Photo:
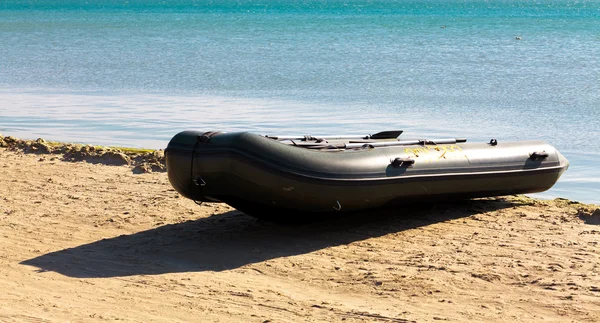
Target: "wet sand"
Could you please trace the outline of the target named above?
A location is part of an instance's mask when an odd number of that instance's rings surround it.
[[[534,322],[600,322],[600,207],[565,200],[541,201],[521,196],[399,208],[319,223],[289,226],[260,221],[244,215],[225,205],[207,203],[200,206],[179,196],[170,186],[165,172],[134,174],[132,162],[116,166],[65,158],[64,154],[51,154],[0,147],[0,322],[66,322],[108,321],[133,322],[375,322],[436,322],[441,321]]]

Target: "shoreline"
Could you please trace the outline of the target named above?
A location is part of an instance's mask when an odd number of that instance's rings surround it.
[[[116,166],[130,166],[135,174],[158,172],[166,172],[166,166],[163,150],[106,146],[48,141],[41,138],[34,140],[26,140],[0,134],[0,148],[27,153],[41,155],[58,155],[55,158],[65,161],[75,162],[84,161],[89,163]]]
[[[133,174],[131,165],[114,166],[49,158],[45,155],[0,148],[0,286],[3,291],[0,321],[33,321],[48,322],[117,320],[125,322],[203,321],[250,322],[326,321],[331,322],[402,322],[475,321],[500,322],[565,321],[596,322],[600,320],[600,244],[600,206],[559,199],[538,201],[523,195],[404,207],[347,218],[297,226],[278,225],[253,219],[222,203],[205,203],[199,207],[173,190],[164,172]]]
[[[82,161],[95,164],[100,164],[112,166],[127,166],[131,167],[134,174],[139,174],[157,172],[166,172],[166,165],[163,149],[132,148],[128,147],[106,146],[64,142],[48,141],[42,138],[34,140],[21,139],[10,136],[3,136],[0,132],[0,148],[5,148],[10,150],[41,155],[57,155],[55,158],[65,161],[75,162]],[[538,200],[547,201],[559,199],[584,204],[596,204],[594,203],[587,203],[569,199],[559,196],[544,198],[539,197],[531,197]],[[542,192],[532,194],[542,194]]]

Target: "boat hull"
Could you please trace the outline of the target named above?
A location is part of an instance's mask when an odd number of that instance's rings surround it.
[[[442,200],[541,192],[551,188],[568,167],[568,161],[553,147],[541,141],[501,142],[495,145],[483,143],[465,143],[445,145],[418,145],[369,148],[336,152],[313,151],[292,146],[251,133],[213,133],[208,136],[202,132],[187,131],[174,136],[166,150],[166,160],[169,179],[174,188],[185,197],[198,201],[224,202],[248,214],[272,219],[309,215],[357,211],[406,202]],[[531,158],[540,152],[544,152],[544,158]]]

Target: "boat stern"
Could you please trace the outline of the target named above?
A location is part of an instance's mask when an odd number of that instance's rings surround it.
[[[176,191],[185,197],[191,199],[201,200],[193,182],[192,177],[192,164],[194,152],[194,148],[197,142],[198,132],[192,131],[184,131],[174,136],[170,141],[165,151],[165,158],[168,176],[170,183]]]

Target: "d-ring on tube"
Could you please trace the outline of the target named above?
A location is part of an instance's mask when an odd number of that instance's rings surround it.
[[[337,205],[338,206],[334,205],[333,207],[336,211],[340,211],[342,207],[339,201],[336,201]]]

